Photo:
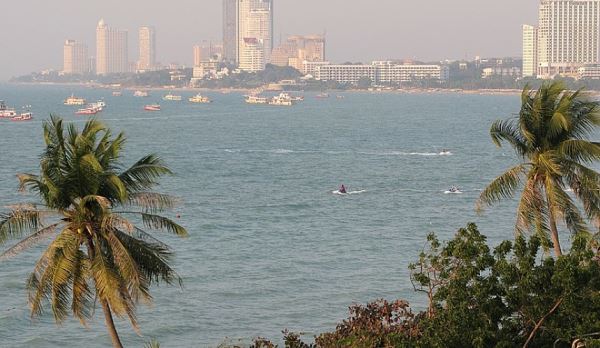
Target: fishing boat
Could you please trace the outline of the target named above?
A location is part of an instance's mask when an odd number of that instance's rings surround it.
[[[168,101],[180,101],[182,100],[182,96],[178,95],[175,95],[171,93],[169,93],[163,97],[163,100]]]
[[[148,97],[148,93],[145,91],[138,90],[134,92],[133,96],[136,97]]]
[[[274,97],[269,101],[269,105],[284,106],[292,106],[294,105],[294,101],[291,96],[287,93],[280,93],[279,95]]]
[[[266,97],[262,97],[257,95],[249,95],[245,97],[245,102],[249,104],[268,104],[269,101],[268,100]]]
[[[4,101],[0,101],[0,118],[11,118],[17,116],[17,112],[12,108],[8,108],[5,103]]]
[[[33,113],[31,112],[24,112],[26,113],[21,113],[20,115],[12,117],[11,120],[12,121],[18,122],[27,121],[33,119]]]
[[[81,105],[85,105],[86,104],[86,100],[83,98],[76,97],[72,94],[71,96],[64,100],[64,105],[73,106]]]
[[[193,103],[211,103],[212,101],[207,97],[200,94],[197,94],[197,95],[190,98],[188,100]]]
[[[160,111],[161,109],[160,105],[158,104],[149,104],[151,105],[146,105],[144,108],[145,111]]]

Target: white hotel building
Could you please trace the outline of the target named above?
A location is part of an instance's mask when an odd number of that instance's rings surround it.
[[[374,84],[397,84],[399,83],[430,79],[442,81],[447,81],[449,77],[449,71],[446,66],[434,65],[418,65],[400,64],[389,61],[375,61],[370,65],[321,65],[315,67],[315,79],[325,81],[335,81],[346,84],[355,84],[362,78],[369,78]]]
[[[539,22],[537,30],[529,26],[523,26],[523,59],[524,63],[523,70],[525,76],[530,76],[532,62],[535,62],[538,77],[548,78],[558,74],[576,77],[580,67],[591,64],[598,64],[600,57],[600,0],[541,0],[539,11]],[[536,42],[532,43],[533,38]]]

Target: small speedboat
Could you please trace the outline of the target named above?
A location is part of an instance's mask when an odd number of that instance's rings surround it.
[[[97,108],[92,106],[88,106],[88,107],[80,109],[79,109],[74,113],[77,115],[93,115],[97,114],[101,110]]]
[[[150,105],[146,105],[144,108],[145,111],[161,111],[161,108],[159,104],[152,104]]]
[[[463,193],[458,187],[454,186],[453,186],[444,192],[446,194],[461,194]]]
[[[444,149],[438,154],[441,156],[448,156],[452,155],[452,152],[448,150]]]

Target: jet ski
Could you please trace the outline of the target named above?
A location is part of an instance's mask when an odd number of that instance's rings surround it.
[[[441,156],[448,156],[452,155],[452,152],[446,149],[444,149],[438,154]]]

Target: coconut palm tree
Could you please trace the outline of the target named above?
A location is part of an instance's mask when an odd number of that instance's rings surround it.
[[[521,96],[521,109],[517,118],[494,122],[490,131],[493,142],[498,146],[504,141],[513,147],[521,162],[491,182],[481,194],[478,203],[478,209],[485,205],[490,205],[502,199],[511,198],[519,188],[523,188],[518,206],[516,227],[517,232],[532,231],[547,239],[549,234],[556,257],[562,254],[559,238],[557,223],[562,221],[571,233],[588,232],[586,218],[596,223],[600,217],[600,177],[598,172],[586,166],[600,159],[600,144],[589,140],[591,134],[600,124],[600,107],[598,102],[592,101],[585,97],[580,90],[573,92],[566,90],[562,82],[544,83],[536,92],[525,86]],[[570,189],[582,205],[585,215],[581,212],[573,197],[569,195]]]
[[[46,148],[41,158],[39,175],[19,174],[20,189],[32,192],[39,198],[38,202],[18,204],[0,216],[0,245],[10,239],[26,237],[0,256],[0,260],[8,259],[34,244],[54,236],[37,263],[27,283],[32,317],[42,314],[44,307],[49,305],[55,319],[59,324],[71,313],[85,325],[92,315],[96,302],[100,302],[114,347],[122,347],[112,316],[127,317],[137,332],[136,306],[140,302],[151,303],[150,286],[161,281],[171,284],[181,281],[169,264],[172,254],[170,248],[153,237],[144,229],[157,231],[162,230],[184,237],[187,233],[185,229],[173,221],[158,214],[174,206],[175,198],[148,190],[156,186],[158,177],[171,173],[159,158],[153,155],[145,156],[124,171],[119,159],[126,139],[122,133],[114,137],[109,129],[97,120],[89,120],[80,132],[73,124],[65,126],[60,118],[52,116],[43,126]]]

